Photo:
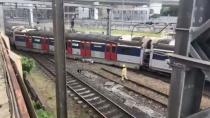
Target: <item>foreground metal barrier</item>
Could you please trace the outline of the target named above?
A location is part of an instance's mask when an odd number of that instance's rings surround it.
[[[1,34],[0,39],[0,44],[2,48],[2,53],[4,65],[3,69],[4,68],[6,72],[7,85],[8,91],[7,91],[10,102],[11,117],[14,118],[29,118],[34,116],[30,116],[29,111],[27,107],[26,101],[23,93],[21,88],[22,88],[18,81],[17,74],[20,72],[16,72],[14,68],[16,68],[16,64],[13,63],[16,63],[11,61],[10,53],[11,53],[9,44],[8,39],[4,39],[7,38]],[[16,70],[18,70],[17,68]],[[22,71],[21,69],[20,71]]]

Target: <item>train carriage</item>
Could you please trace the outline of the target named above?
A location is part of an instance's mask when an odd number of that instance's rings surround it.
[[[94,35],[90,34],[70,34],[72,35],[67,35],[67,52],[69,57],[79,57],[91,59],[95,62],[103,63],[107,64],[120,66],[124,64],[126,64],[128,68],[133,68],[137,69],[141,66],[143,62],[143,57],[144,49],[148,44],[149,46],[149,40],[145,40],[133,41],[134,42],[120,40],[121,37],[115,36]]]
[[[170,62],[170,61],[167,55],[169,53],[173,53],[174,51],[175,44],[174,43],[175,40],[167,39],[163,40],[160,40],[153,44],[152,43],[150,56],[149,67],[150,69],[160,71],[162,72],[171,73],[172,69],[169,64]]]
[[[21,49],[22,48],[26,48],[26,43],[25,38],[26,38],[24,34],[19,34],[17,33],[14,37],[14,43],[16,47],[16,48]]]
[[[174,44],[170,46],[171,40],[160,40],[155,43],[151,44],[152,40],[140,37],[137,41],[125,41],[121,40],[121,37],[117,36],[110,36],[100,35],[86,34],[72,33],[65,35],[66,39],[66,49],[67,57],[72,58],[82,58],[90,59],[96,62],[112,65],[121,66],[124,64],[129,68],[139,69],[141,67],[148,67],[153,70],[164,72],[170,72],[171,70],[170,66],[168,65],[169,61],[168,56],[167,58],[167,53],[173,53]],[[54,53],[55,49],[54,48],[54,41],[53,34],[45,32],[37,31],[30,31],[26,32],[15,32],[15,43],[16,47],[32,51],[44,53]]]
[[[18,49],[26,50],[27,51],[31,51],[43,53],[48,53],[49,51],[49,39],[45,36],[43,36],[38,33],[33,33],[34,31],[23,32],[19,31],[14,34],[14,39],[15,47]]]

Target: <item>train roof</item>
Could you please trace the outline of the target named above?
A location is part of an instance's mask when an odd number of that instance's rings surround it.
[[[119,36],[110,36],[104,35],[88,34],[73,33],[75,34],[70,33],[72,34],[67,34],[67,36],[66,37],[70,39],[77,40],[89,41],[93,42],[108,43],[106,42],[113,43],[114,43],[122,45],[127,45],[136,46],[140,46],[144,43],[142,41],[136,42],[131,41],[127,41],[121,40],[121,37]]]
[[[155,43],[153,45],[155,49],[167,50],[174,51],[175,49],[175,39],[161,39],[159,40]]]
[[[121,40],[121,36],[110,36],[98,34],[91,34],[75,33],[65,33],[66,40],[79,40],[95,42],[105,43],[109,42],[110,43],[115,43],[121,45],[139,46],[143,46],[141,45],[145,42],[143,42],[143,39],[138,41],[127,41]],[[22,34],[26,34],[36,36],[45,36],[54,38],[53,37],[53,33],[51,32],[40,31],[36,31],[20,32],[19,31],[15,33]]]

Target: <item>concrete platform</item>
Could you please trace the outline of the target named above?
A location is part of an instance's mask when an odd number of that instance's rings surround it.
[[[7,92],[6,81],[5,71],[3,67],[4,67],[3,59],[2,54],[2,48],[0,44],[0,117],[3,118],[10,118],[11,116],[10,109],[9,100]]]

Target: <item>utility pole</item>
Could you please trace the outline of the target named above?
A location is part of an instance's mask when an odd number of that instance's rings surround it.
[[[33,5],[28,5],[30,6],[29,11],[29,23],[30,27],[34,28],[32,27],[34,27],[34,22],[33,17],[34,19],[33,12]]]
[[[122,31],[124,28],[124,0],[122,0]]]
[[[65,38],[64,33],[65,35],[64,24],[64,13],[63,4],[64,6],[63,0],[53,0],[52,6],[53,8],[53,29],[55,36],[54,35],[55,43],[55,53],[56,71],[56,98],[57,114],[57,118],[67,118],[67,111],[66,92],[66,80],[65,61]]]
[[[111,36],[111,9],[107,9],[107,35],[110,36]]]

